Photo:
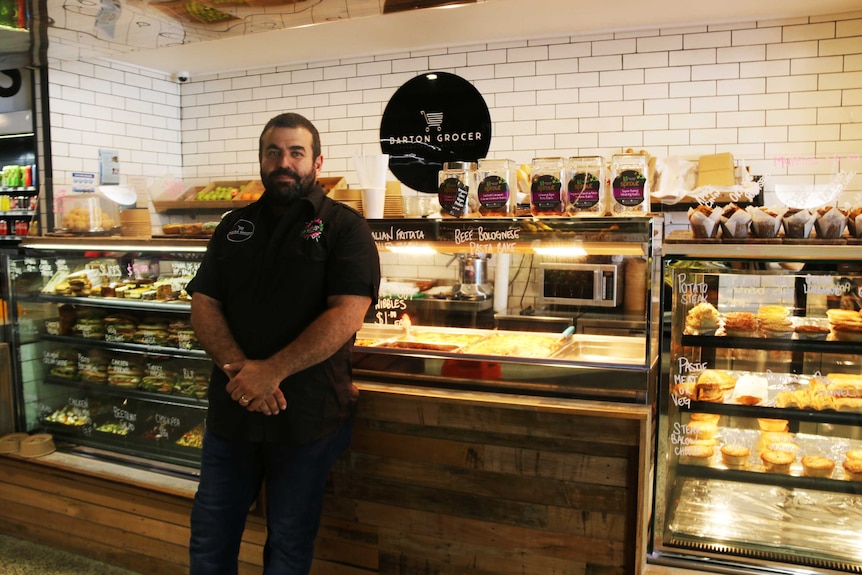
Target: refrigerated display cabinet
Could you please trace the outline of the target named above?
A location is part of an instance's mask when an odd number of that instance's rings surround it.
[[[661,222],[650,218],[522,218],[471,220],[371,220],[385,281],[377,304],[369,311],[354,348],[354,376],[358,381],[640,404],[653,401],[658,370],[658,305]],[[10,338],[17,383],[17,431],[50,431],[64,449],[193,473],[199,463],[199,443],[206,410],[206,384],[212,364],[204,351],[196,347],[189,325],[190,304],[182,289],[195,272],[206,248],[206,240],[164,236],[146,240],[118,237],[30,237],[5,260],[12,314]],[[542,262],[606,262],[616,260],[640,306],[625,311],[621,291],[617,306],[598,310],[555,305],[556,317],[510,314],[506,301],[536,300],[536,270]],[[446,264],[464,255],[491,260],[487,281],[496,284],[492,297],[457,297],[456,268]],[[622,317],[635,329],[606,335],[576,331],[578,318],[590,316],[592,321]]]
[[[193,275],[206,245],[201,242],[183,243],[136,242],[85,237],[81,242],[33,238],[5,258],[11,320],[8,327],[17,391],[16,429],[24,431],[52,433],[56,444],[84,453],[134,463],[157,462],[163,470],[187,473],[198,466],[206,404],[205,393],[211,367],[209,357],[197,346],[189,325],[190,303],[181,296],[183,283]],[[134,297],[116,298],[116,289],[135,291]]]
[[[660,389],[653,542],[649,561],[674,565],[729,569],[764,569],[774,572],[862,572],[862,435],[862,249],[854,242],[825,245],[814,240],[795,244],[688,243],[665,242],[665,272],[671,312],[670,346]]]

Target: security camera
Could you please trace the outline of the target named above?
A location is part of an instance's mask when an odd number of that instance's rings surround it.
[[[178,72],[176,75],[176,81],[179,83],[187,83],[190,79],[190,73],[188,72],[182,71],[184,72]]]

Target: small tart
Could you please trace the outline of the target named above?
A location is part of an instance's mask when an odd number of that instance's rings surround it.
[[[797,325],[794,330],[800,338],[807,339],[826,339],[830,332],[830,330],[827,326],[808,324],[804,324],[800,325]]]
[[[762,462],[766,471],[776,473],[788,473],[791,465],[795,460],[795,455],[782,451],[773,451],[769,450],[763,452],[761,455]]]
[[[728,444],[721,447],[721,454],[722,460],[726,465],[734,467],[740,467],[747,464],[750,454],[750,449],[745,446],[734,444]]]
[[[687,445],[682,449],[683,463],[694,465],[709,465],[711,459],[714,453],[714,449],[711,445]]]
[[[835,462],[827,457],[815,455],[809,455],[803,457],[801,461],[803,468],[803,475],[810,477],[829,477],[831,476],[835,466]]]
[[[720,415],[718,414],[698,412],[691,412],[689,418],[691,422],[695,421],[699,421],[710,422],[716,425],[720,419]],[[862,455],[862,451],[860,451],[861,456]]]
[[[689,437],[700,440],[713,438],[717,432],[717,426],[715,422],[700,420],[688,421],[686,435]]]
[[[788,420],[778,419],[774,419],[758,418],[758,425],[760,430],[764,432],[786,432],[788,428]]]
[[[862,461],[862,449],[854,449],[846,451],[845,455],[848,460],[857,460]]]
[[[862,481],[862,459],[846,459],[843,463],[846,478],[855,481]]]

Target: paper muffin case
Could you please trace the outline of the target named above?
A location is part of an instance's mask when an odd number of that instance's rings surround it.
[[[21,432],[23,433],[11,433],[0,437],[0,453],[17,453],[20,449],[20,444],[24,439],[29,438],[29,434]]]
[[[38,457],[46,455],[55,451],[55,446],[52,434],[36,434],[26,438],[21,441],[19,454],[23,457]]]

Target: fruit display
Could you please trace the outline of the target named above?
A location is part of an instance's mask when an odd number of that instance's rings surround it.
[[[201,201],[218,201],[231,200],[235,198],[239,195],[244,186],[238,187],[217,186],[211,189],[206,189],[198,191],[196,195],[196,200]]]
[[[260,181],[247,182],[235,181],[225,181],[223,182],[211,182],[208,186],[193,192],[187,194],[186,199],[193,202],[218,202],[253,201],[259,199],[263,192],[263,187]]]

